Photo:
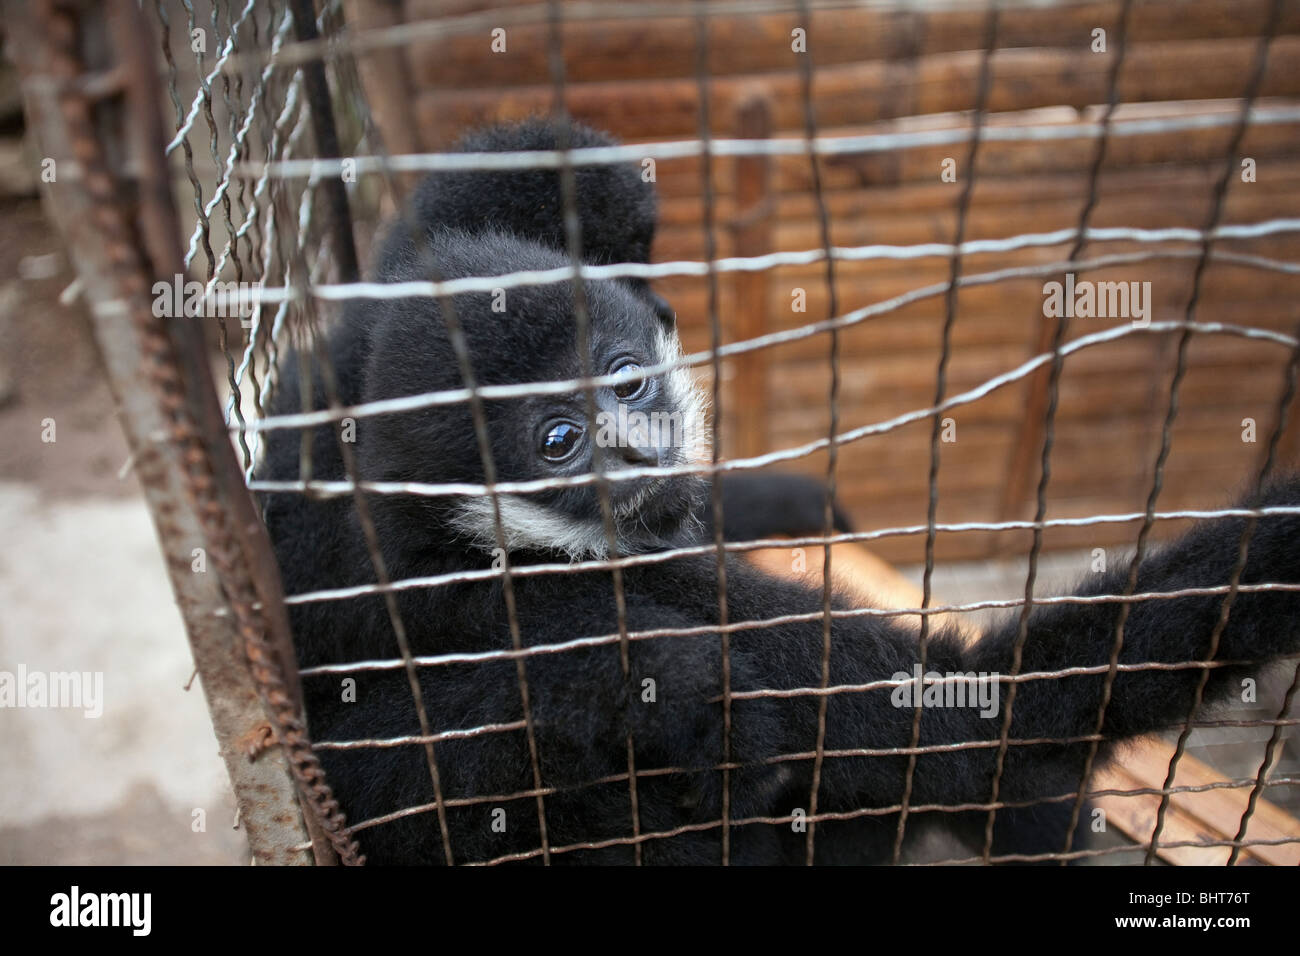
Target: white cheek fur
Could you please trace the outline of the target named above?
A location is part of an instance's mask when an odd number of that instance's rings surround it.
[[[682,414],[684,443],[677,451],[676,460],[671,463],[677,465],[707,461],[710,457],[711,445],[709,429],[707,400],[703,390],[688,367],[679,366],[663,375],[663,384],[668,396],[670,406]],[[655,344],[655,364],[666,364],[682,357],[680,341],[675,331],[660,326],[656,329]]]

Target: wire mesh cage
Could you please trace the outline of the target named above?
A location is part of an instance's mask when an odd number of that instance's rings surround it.
[[[172,570],[255,853],[273,861],[532,862],[1297,862],[1300,844],[1290,746],[1300,670],[1291,638],[1256,639],[1260,617],[1288,635],[1295,590],[1283,524],[1300,503],[1267,488],[1297,457],[1293,409],[1300,315],[1294,302],[1299,11],[1285,2],[932,3],[711,0],[625,4],[329,1],[160,3],[34,5],[24,27],[58,63],[62,108],[45,101],[47,150],[64,128],[68,154],[172,195],[141,200],[144,222],[116,238],[140,257],[78,257],[84,284],[103,303],[151,294],[140,332],[107,364],[122,393],[149,381],[191,432],[127,406],[139,445],[160,427],[181,450],[152,476],[156,516],[193,502],[192,537],[219,554],[220,591],[195,598]],[[546,442],[599,431],[600,398],[643,393],[707,394],[711,419],[672,455],[593,451],[590,467],[539,476],[516,465],[514,422],[559,395],[577,410]],[[630,213],[591,201],[605,171],[629,170],[652,193],[653,257],[604,257],[594,229]],[[482,250],[422,219],[419,182],[467,183],[487,239]],[[517,241],[485,208],[528,200],[529,170],[545,174],[552,248]],[[596,365],[619,309],[650,314],[649,354]],[[558,334],[574,361],[502,374],[496,339],[553,356]],[[549,146],[503,149],[462,134],[497,123],[533,124]],[[690,481],[689,532],[661,534],[650,505]],[[109,134],[97,110],[117,102],[90,80],[124,66],[137,85]],[[252,662],[249,674],[209,681],[221,632]],[[254,806],[247,751],[277,779],[275,807]],[[512,333],[484,331],[496,299],[530,312]],[[81,210],[53,189],[66,221],[110,204],[92,175]],[[1054,597],[1041,586],[1049,565],[1089,582]],[[368,432],[428,465],[387,467]],[[1155,541],[1191,528],[1188,546],[1163,560]],[[775,470],[804,475],[803,483],[740,484]],[[432,444],[452,420],[467,451]],[[1187,753],[1220,738],[1221,767]],[[102,344],[123,319],[96,306]],[[951,715],[983,701],[978,732]],[[111,53],[86,40],[98,30],[124,41]],[[223,697],[243,701],[240,719],[221,718]],[[295,794],[307,827],[282,822]],[[1161,646],[1152,632],[1201,627]],[[401,387],[360,388],[409,369]],[[728,505],[744,511],[744,531],[729,531]],[[989,594],[992,566],[1015,584]],[[941,700],[969,688],[971,706]]]

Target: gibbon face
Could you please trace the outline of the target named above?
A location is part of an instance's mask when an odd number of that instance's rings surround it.
[[[687,368],[645,376],[641,370],[675,360],[681,353],[676,334],[657,321],[651,305],[621,282],[584,283],[590,334],[590,370],[595,376],[618,375],[619,381],[594,388],[594,421],[583,391],[484,401],[484,414],[498,481],[511,482],[592,474],[599,456],[608,484],[619,552],[630,553],[684,543],[699,531],[694,514],[705,487],[698,476],[645,476],[617,481],[617,474],[635,468],[673,467],[703,459],[707,445],[704,402]],[[579,379],[583,374],[572,285],[566,282],[457,295],[452,300],[479,386]],[[362,474],[373,480],[433,482],[484,482],[482,459],[469,407],[464,403],[372,418],[357,431]],[[464,387],[441,303],[427,298],[369,302],[358,312],[373,325],[364,388],[366,401]],[[605,556],[609,548],[594,484],[499,497],[503,527],[509,551],[559,551],[573,558]],[[565,255],[513,236],[437,230],[428,234],[430,248],[421,261],[435,263],[442,278],[566,267]],[[498,546],[492,504],[488,497],[414,498],[400,495],[384,502],[383,508],[414,510],[436,535],[488,551]],[[429,278],[431,271],[411,257],[384,277],[390,281]]]

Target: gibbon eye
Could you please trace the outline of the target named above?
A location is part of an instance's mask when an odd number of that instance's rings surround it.
[[[570,423],[559,423],[552,427],[544,437],[541,448],[542,455],[547,459],[554,462],[562,461],[571,455],[583,433],[581,428]]]
[[[642,379],[618,383],[613,386],[613,390],[617,398],[623,401],[627,401],[640,395],[647,387],[648,379]],[[642,366],[634,362],[626,361],[621,363],[614,369],[613,374],[629,374],[639,371]]]

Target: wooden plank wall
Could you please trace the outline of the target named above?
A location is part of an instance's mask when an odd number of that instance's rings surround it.
[[[712,134],[721,137],[801,136],[804,122],[797,53],[791,51],[791,29],[805,25],[816,74],[812,99],[824,135],[965,127],[976,99],[985,22],[981,4],[957,10],[824,9],[804,24],[793,14],[718,16],[710,20],[708,60]],[[547,111],[552,101],[545,22],[519,23],[507,17],[544,17],[544,5],[517,4],[508,15],[479,0],[350,0],[345,6],[353,29],[441,20],[450,32],[364,56],[359,65],[385,139],[393,151],[438,150],[473,125]],[[1175,358],[1175,335],[1137,335],[1071,356],[1061,381],[1048,517],[1142,511],[1151,482]],[[690,139],[700,132],[695,29],[690,2],[660,4],[682,14],[648,21],[616,17],[568,24],[563,28],[568,110],[630,142]],[[1289,356],[1283,347],[1217,335],[1193,339],[1160,508],[1219,506],[1262,462]],[[1139,0],[1134,6],[1116,119],[1236,114],[1267,16],[1268,0]],[[988,125],[1074,124],[1099,118],[1114,54],[1090,51],[1094,27],[1114,35],[1120,4],[1111,2],[1010,9],[1003,13],[989,96]],[[835,244],[951,242],[961,184],[940,181],[941,162],[967,155],[959,145],[830,158],[821,170]],[[942,446],[938,516],[942,523],[1031,517],[1038,474],[1040,430],[1024,424],[1034,382],[1027,378],[953,412],[958,440]],[[1233,131],[1227,126],[1112,139],[1106,152],[1093,226],[1202,227]],[[723,432],[728,456],[776,450],[823,437],[828,426],[828,340],[819,336],[724,363]],[[981,145],[966,238],[995,238],[1074,227],[1084,202],[1094,141],[1071,139]],[[939,295],[847,330],[841,340],[841,427],[852,428],[932,404],[945,304]],[[817,210],[807,158],[714,160],[718,256],[820,247]],[[965,289],[958,296],[948,392],[967,390],[1029,358],[1049,330],[1040,278]],[[922,421],[840,450],[840,496],[861,529],[925,522],[931,424]],[[720,313],[727,342],[828,317],[823,266],[720,278]],[[1256,160],[1256,182],[1230,182],[1221,221],[1234,224],[1300,215],[1300,127],[1282,124],[1250,128],[1238,154]],[[1206,272],[1196,318],[1293,332],[1300,321],[1300,277],[1218,262]],[[655,260],[700,259],[705,255],[700,160],[658,161],[662,211]],[[935,258],[840,264],[838,305],[846,312],[949,277],[949,261]],[[1194,259],[1168,259],[1081,275],[1082,279],[1151,282],[1153,321],[1180,320],[1189,300]],[[1300,6],[1287,4],[1263,79],[1261,106],[1300,104]],[[709,344],[707,282],[674,278],[656,284],[676,308],[687,350]],[[1025,534],[941,534],[939,559],[977,558],[1027,548]],[[1118,524],[1048,532],[1047,548],[1131,544],[1137,526]],[[968,257],[965,273],[1064,259],[1069,245]],[[1300,259],[1300,236],[1224,242],[1221,248],[1287,260]],[[893,562],[920,560],[923,538],[881,540],[876,550]],[[1300,427],[1291,426],[1282,443],[1283,461],[1296,462]],[[1076,319],[1069,337],[1106,329],[1111,320]],[[1084,255],[1133,251],[1131,243],[1091,244]],[[789,466],[821,474],[826,456],[816,454]],[[492,26],[506,27],[506,53],[491,52]],[[1242,442],[1246,418],[1257,422],[1257,442]],[[806,292],[806,312],[791,310],[796,288]]]

